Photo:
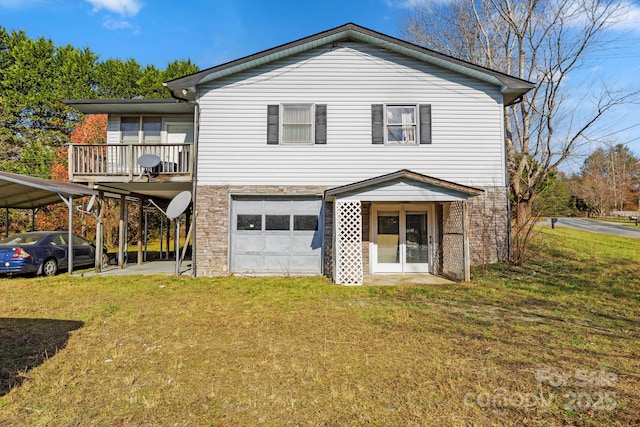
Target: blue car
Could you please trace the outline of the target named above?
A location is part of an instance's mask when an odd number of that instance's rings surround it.
[[[68,231],[44,231],[42,232],[31,232],[15,235],[0,241],[0,274],[32,274],[50,276],[56,275],[60,269],[67,269],[68,263]],[[73,263],[74,267],[95,265],[96,248],[93,243],[77,235],[73,235]],[[106,247],[103,251],[103,265],[108,263],[108,257]]]

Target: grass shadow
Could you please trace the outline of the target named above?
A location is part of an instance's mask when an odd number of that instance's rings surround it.
[[[82,321],[46,319],[14,318],[0,318],[0,396],[7,394],[11,389],[18,386],[27,379],[27,372],[36,367],[65,347],[72,331],[79,329],[84,325]]]

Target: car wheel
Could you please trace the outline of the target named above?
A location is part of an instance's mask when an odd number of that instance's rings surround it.
[[[58,266],[56,261],[54,258],[50,258],[46,260],[45,261],[42,268],[42,274],[45,276],[53,276],[57,274],[58,270]]]

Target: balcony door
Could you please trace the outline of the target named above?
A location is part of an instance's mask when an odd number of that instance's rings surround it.
[[[189,163],[191,155],[191,148],[194,141],[194,129],[193,124],[185,123],[167,123],[166,128],[166,140],[167,144],[189,144],[191,145],[178,146],[171,153],[178,154],[172,157],[172,167],[174,164],[176,169],[172,172],[185,173],[190,172],[190,168]]]
[[[428,205],[408,205],[381,205],[372,208],[373,241],[371,254],[372,258],[372,273],[430,273],[431,248],[433,239],[432,207]]]

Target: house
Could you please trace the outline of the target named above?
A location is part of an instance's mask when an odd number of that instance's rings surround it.
[[[470,266],[504,259],[508,250],[509,209],[505,146],[504,106],[517,102],[533,85],[529,82],[483,68],[350,23],[165,83],[174,100],[74,100],[65,102],[86,113],[109,113],[108,142],[105,146],[72,146],[70,152],[70,176],[74,182],[86,182],[98,189],[118,189],[139,197],[170,198],[187,189],[192,195],[195,220],[193,240],[194,272],[199,276],[228,274],[327,275],[340,284],[361,284],[364,274],[421,272],[468,281]],[[155,153],[161,160],[149,177],[136,161],[145,153]]]

